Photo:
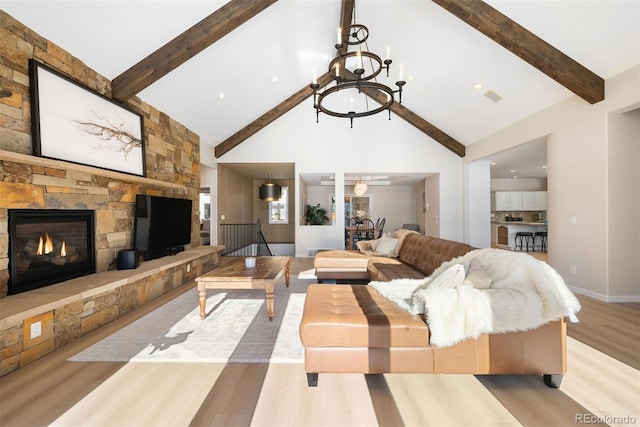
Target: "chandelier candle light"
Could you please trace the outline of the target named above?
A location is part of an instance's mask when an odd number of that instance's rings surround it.
[[[313,81],[310,86],[313,91],[316,114],[316,122],[318,122],[320,112],[336,117],[349,118],[352,129],[354,118],[365,117],[387,110],[391,120],[391,113],[390,108],[394,101],[394,94],[398,93],[398,101],[401,105],[403,87],[406,83],[402,78],[403,72],[402,65],[399,66],[399,80],[395,83],[398,89],[393,90],[388,86],[377,82],[377,77],[384,68],[388,78],[391,62],[389,45],[386,49],[386,57],[384,61],[376,54],[368,51],[367,39],[370,33],[365,25],[353,24],[343,30],[338,29],[337,33],[336,56],[329,64],[328,71],[335,85],[326,87],[320,92],[320,86],[317,81],[316,71],[314,68]],[[350,111],[342,112],[335,104],[331,105],[328,98],[342,90],[354,90],[365,97],[364,107],[357,111],[354,107],[354,98],[350,97]],[[367,97],[373,99],[381,105],[369,107]],[[357,50],[348,52],[349,46],[358,46]]]

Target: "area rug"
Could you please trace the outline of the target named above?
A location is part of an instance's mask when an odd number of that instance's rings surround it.
[[[309,279],[313,280],[317,279],[315,275],[315,270],[316,269],[312,268],[307,270],[301,271],[298,275],[298,279],[309,280]]]
[[[197,292],[195,288],[189,291],[70,358],[71,361],[168,362],[203,362],[274,363],[300,363],[304,362],[303,351],[298,332],[307,285],[298,280],[293,281],[288,289],[282,283],[278,283],[274,295],[275,301],[274,320],[268,321],[264,290],[207,290],[206,315],[204,320],[200,319]]]

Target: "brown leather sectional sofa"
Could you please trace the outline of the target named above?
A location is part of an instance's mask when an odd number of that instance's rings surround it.
[[[558,387],[566,370],[566,323],[563,318],[532,330],[499,334],[485,334],[449,347],[437,348],[429,344],[429,327],[423,317],[411,314],[383,296],[372,286],[337,284],[313,284],[308,287],[300,330],[301,341],[305,349],[305,367],[309,386],[317,386],[318,373],[361,373],[366,374],[397,373],[542,374],[545,382],[549,387]],[[319,280],[367,279],[385,282],[397,278],[423,278],[428,276],[442,263],[467,252],[475,248],[463,243],[412,233],[405,237],[397,258],[369,256],[353,251],[326,251],[318,253],[315,259],[316,273]]]
[[[314,261],[316,276],[319,281],[332,280],[361,279],[369,281],[388,281],[401,278],[420,279],[427,277],[444,262],[467,253],[475,248],[464,243],[446,240],[424,235],[408,230],[400,230],[393,234],[398,237],[398,257],[388,257],[363,254],[358,251],[340,250],[322,251],[315,256]]]

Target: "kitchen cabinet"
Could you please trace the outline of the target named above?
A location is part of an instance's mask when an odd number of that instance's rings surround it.
[[[508,227],[503,225],[499,225],[497,228],[497,243],[499,247],[509,246],[509,229]]]
[[[522,210],[527,211],[542,211],[547,210],[547,191],[527,191],[523,193]]]
[[[548,209],[548,195],[547,191],[537,191],[535,192],[536,196],[536,210],[545,211]]]
[[[522,211],[522,192],[508,192],[496,191],[495,194],[495,207],[496,211]]]
[[[547,191],[495,191],[495,211],[542,211],[547,210]]]

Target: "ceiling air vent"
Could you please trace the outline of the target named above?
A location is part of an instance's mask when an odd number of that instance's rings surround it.
[[[502,98],[501,96],[491,90],[489,90],[483,95],[495,103],[499,102]]]

